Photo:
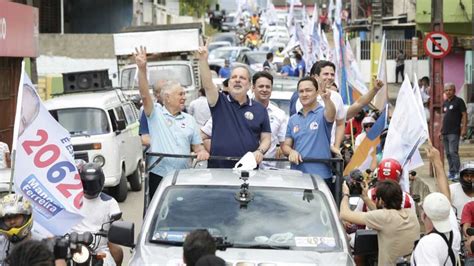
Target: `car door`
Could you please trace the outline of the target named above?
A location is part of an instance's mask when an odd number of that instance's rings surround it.
[[[141,146],[140,136],[138,135],[139,125],[138,118],[138,114],[135,107],[130,103],[125,103],[122,107],[127,124],[127,128],[123,133],[125,136],[125,155],[126,155],[125,159],[127,174],[131,174],[135,169],[137,165],[139,159],[142,155]]]
[[[127,155],[128,151],[127,152],[128,129],[128,125],[122,106],[118,106],[114,108],[113,107],[113,111],[117,120],[125,121],[125,125],[126,125],[125,129],[121,130],[122,131],[117,131],[116,140],[120,156],[119,155],[120,160],[126,162]],[[128,169],[127,164],[126,165],[126,169]]]

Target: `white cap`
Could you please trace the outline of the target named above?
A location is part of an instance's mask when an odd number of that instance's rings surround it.
[[[443,233],[451,232],[452,228],[449,219],[451,209],[451,205],[449,200],[444,194],[437,192],[433,192],[428,195],[424,200],[423,205],[423,209],[428,218],[432,221],[434,227],[438,232]]]
[[[371,123],[375,123],[376,122],[374,118],[370,116],[365,116],[367,117],[364,117],[361,123],[362,125]]]

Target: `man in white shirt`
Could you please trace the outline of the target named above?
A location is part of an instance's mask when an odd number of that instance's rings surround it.
[[[211,114],[208,102],[206,96],[205,91],[202,87],[200,90],[199,88],[199,97],[191,102],[188,109],[188,113],[194,117],[199,127],[203,127],[207,120],[211,119]]]
[[[111,219],[112,215],[120,213],[120,208],[116,200],[102,192],[105,180],[105,177],[101,167],[93,163],[87,163],[80,168],[80,175],[84,193],[83,204],[80,210],[80,214],[84,217],[81,221],[72,228],[72,231],[80,233],[89,232],[94,233],[99,232],[104,223],[108,223]],[[110,243],[106,237],[99,237],[98,242],[97,252],[101,252],[106,254],[104,261],[104,265],[113,266],[117,264],[121,264],[123,257],[123,250],[117,245]],[[108,230],[110,224],[106,224],[103,229]]]
[[[460,250],[461,237],[459,228],[450,200],[450,191],[448,186],[448,182],[441,159],[439,151],[430,145],[425,149],[428,158],[434,166],[435,170],[436,183],[440,192],[434,192],[429,194],[424,200],[422,205],[423,209],[420,217],[423,221],[426,231],[426,235],[420,239],[412,254],[411,261],[411,265],[456,265],[459,261],[458,254]]]

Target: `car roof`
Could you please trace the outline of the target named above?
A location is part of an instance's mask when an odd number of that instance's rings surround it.
[[[306,189],[314,189],[323,186],[317,184],[324,181],[320,178],[316,176],[305,174],[299,171],[295,170],[277,169],[279,170],[259,170],[249,171],[249,177],[248,182],[250,186],[267,187],[291,188]],[[240,178],[241,174],[239,171],[235,171],[231,169],[186,169],[177,171],[173,177],[173,185],[187,185],[222,186],[240,186],[243,182]]]
[[[230,46],[226,47],[220,47],[215,49],[214,51],[230,50],[250,50],[249,48],[240,46]]]
[[[80,93],[76,93],[64,94],[45,101],[45,105],[48,110],[52,110],[70,108],[89,108],[108,109],[120,105],[122,101],[125,101],[125,97],[120,90],[108,90],[106,91],[101,91]]]

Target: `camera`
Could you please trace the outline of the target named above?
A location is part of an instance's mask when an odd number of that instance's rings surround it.
[[[353,195],[360,195],[362,192],[362,182],[364,181],[364,177],[362,173],[359,169],[356,169],[351,171],[349,175],[344,178],[349,188],[350,194]]]
[[[362,184],[364,181],[365,177],[363,173],[359,169],[355,169],[350,172],[349,176],[347,176],[344,178],[349,188],[350,194],[354,196],[357,196],[362,194]],[[375,187],[375,186],[377,182],[377,178],[372,177],[369,181],[368,184],[368,188],[370,188]],[[371,176],[372,171],[368,168],[366,171],[367,176]]]
[[[67,234],[63,236],[55,237],[41,240],[48,246],[49,250],[53,252],[55,259],[64,259],[67,261],[71,259],[75,260],[76,256],[75,254],[81,254],[84,250],[88,246],[93,242],[93,235],[89,232],[81,233],[72,232],[74,233]]]

